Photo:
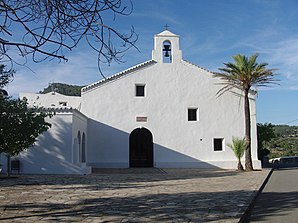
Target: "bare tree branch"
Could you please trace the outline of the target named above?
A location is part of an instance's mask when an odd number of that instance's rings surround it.
[[[16,64],[16,58],[11,55],[11,50],[16,50],[27,62],[27,57],[31,55],[34,62],[40,62],[49,59],[56,59],[67,61],[64,51],[74,49],[81,41],[85,41],[98,55],[99,71],[101,62],[110,64],[113,61],[120,63],[124,52],[133,47],[137,49],[135,44],[139,36],[135,32],[133,26],[128,34],[124,34],[109,25],[106,18],[110,16],[115,20],[117,16],[130,15],[133,9],[131,0],[33,0],[0,0],[0,58],[6,58]]]

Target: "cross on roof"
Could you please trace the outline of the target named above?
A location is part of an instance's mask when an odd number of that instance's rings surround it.
[[[169,26],[167,24],[164,26],[166,31],[167,29],[168,31]]]

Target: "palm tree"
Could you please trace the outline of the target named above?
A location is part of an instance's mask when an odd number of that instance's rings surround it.
[[[249,94],[251,87],[266,86],[276,81],[274,77],[274,73],[275,69],[267,69],[267,63],[257,63],[256,61],[259,54],[254,54],[248,58],[248,57],[239,54],[232,57],[234,59],[234,63],[224,63],[225,68],[218,68],[223,73],[215,73],[214,76],[221,78],[222,82],[225,86],[218,91],[219,96],[220,95],[234,88],[237,88],[243,91],[244,95],[245,134],[246,145],[245,148],[245,170],[253,170],[252,160],[251,155],[251,122],[250,113]]]
[[[245,146],[246,142],[245,143],[245,138],[239,138],[233,137],[232,140],[232,144],[227,143],[229,144],[226,145],[231,148],[233,151],[235,155],[238,160],[238,162],[237,169],[242,171],[244,170],[242,165],[241,162],[241,158],[244,154],[245,150]]]

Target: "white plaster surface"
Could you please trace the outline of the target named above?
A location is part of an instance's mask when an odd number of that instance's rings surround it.
[[[152,54],[154,59],[157,63],[147,65],[142,69],[130,73],[116,80],[108,81],[86,91],[82,95],[82,111],[90,120],[88,128],[89,136],[89,150],[93,154],[88,158],[91,164],[100,167],[129,167],[129,135],[135,128],[144,127],[150,130],[153,135],[154,147],[154,167],[201,167],[210,168],[214,167],[227,168],[235,168],[237,162],[233,152],[225,146],[223,151],[213,151],[213,138],[223,138],[225,143],[231,142],[233,136],[244,137],[244,121],[243,98],[235,93],[227,93],[219,97],[216,95],[221,86],[217,85],[221,80],[213,78],[212,73],[181,59],[181,52],[179,48],[179,37],[168,32],[164,35],[162,33],[155,36],[155,47]],[[251,94],[252,142],[252,151],[255,168],[260,168],[260,164],[257,160],[255,97]],[[173,59],[172,63],[162,63],[162,43],[166,40],[171,41]],[[198,122],[187,122],[187,108],[198,108]],[[145,97],[135,97],[135,84],[145,84]],[[137,122],[135,117],[147,117],[147,122]]]
[[[179,46],[179,37],[167,30],[154,36],[155,45],[152,54],[152,60],[132,68],[109,79],[88,86],[83,89],[81,97],[72,97],[49,93],[45,95],[22,93],[21,97],[26,96],[30,104],[46,107],[59,107],[59,101],[67,101],[68,106],[77,109],[65,114],[60,114],[51,119],[53,126],[48,132],[39,137],[39,141],[35,148],[29,149],[27,153],[23,153],[19,156],[24,164],[23,172],[41,172],[42,164],[48,163],[48,173],[79,173],[88,172],[91,167],[114,168],[129,168],[129,135],[135,129],[141,127],[147,128],[153,134],[154,167],[171,168],[213,168],[236,169],[237,161],[231,149],[224,145],[231,142],[233,136],[238,137],[244,137],[244,123],[243,98],[240,91],[228,92],[219,97],[217,93],[222,86],[218,84],[221,79],[214,78],[212,73],[182,59],[182,53]],[[261,165],[257,158],[256,112],[255,103],[255,94],[250,94],[252,137],[252,156],[254,164],[254,168],[259,169]],[[163,41],[171,41],[172,63],[163,63],[162,52]],[[81,148],[78,142],[78,131],[86,136],[86,163],[80,163]],[[187,120],[187,108],[198,108],[198,120],[191,122]],[[214,151],[213,138],[224,138],[224,144],[223,151]],[[145,97],[135,97],[135,88],[136,84],[145,84]],[[147,117],[146,121],[138,122],[135,117]]]
[[[27,100],[29,106],[33,106],[49,108],[60,108],[64,107],[68,108],[70,107],[75,108],[79,110],[80,109],[81,97],[77,96],[68,96],[55,92],[50,92],[45,94],[27,93],[20,93],[20,97],[21,99],[25,97]],[[59,104],[61,102],[66,102],[68,106],[63,106]]]

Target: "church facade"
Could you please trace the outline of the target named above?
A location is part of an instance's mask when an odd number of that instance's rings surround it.
[[[81,97],[69,97],[54,92],[46,94],[37,94],[23,93],[19,97],[27,97],[29,105],[37,105],[55,111],[56,115],[49,120],[52,124],[52,128],[40,136],[35,146],[23,152],[16,158],[20,160],[22,173],[61,173],[86,174],[90,173],[92,168],[119,168],[142,167],[171,168],[212,168],[235,169],[237,165],[237,160],[232,150],[225,145],[232,142],[232,137],[245,137],[243,101],[242,93],[236,90],[219,96],[216,94],[222,86],[219,79],[215,78],[211,72],[182,59],[178,36],[166,30],[154,36],[154,48],[152,52],[152,59],[85,87],[81,91]],[[255,102],[255,91],[250,93],[252,134],[252,156],[254,168],[261,168],[261,164],[257,157],[256,113]]]

